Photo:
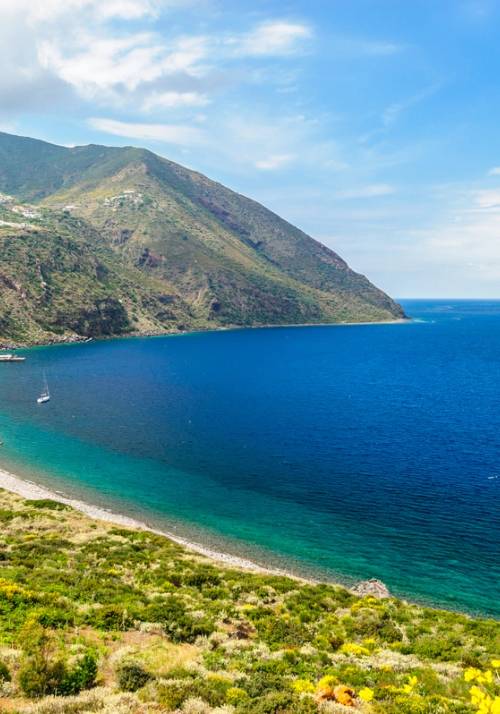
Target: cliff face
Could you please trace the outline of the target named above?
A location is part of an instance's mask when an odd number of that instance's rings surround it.
[[[401,307],[348,265],[335,253],[259,204],[197,173],[141,149],[94,146],[66,148],[0,133],[0,285],[4,308],[0,308],[0,337],[31,340],[50,333],[71,334],[110,334],[239,325],[391,320],[405,317]],[[72,309],[61,307],[68,298]],[[9,283],[19,286],[13,293]]]

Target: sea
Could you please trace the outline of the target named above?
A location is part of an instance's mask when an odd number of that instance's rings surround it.
[[[379,578],[397,596],[428,605],[498,617],[500,613],[500,301],[406,300],[401,302],[412,321],[402,324],[285,327],[220,331],[145,338],[131,338],[27,349],[25,363],[0,365],[0,466],[64,494],[119,512],[213,549],[308,577],[351,584],[362,579]],[[46,376],[52,400],[43,406],[36,403]]]

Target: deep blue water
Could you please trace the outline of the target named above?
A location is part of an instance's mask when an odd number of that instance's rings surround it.
[[[170,337],[120,340],[30,350],[25,364],[0,366],[0,460],[14,471],[35,477],[48,485],[131,514],[187,536],[262,561],[333,579],[381,578],[395,594],[454,608],[500,615],[500,557],[498,496],[500,487],[500,302],[404,301],[405,310],[416,319],[412,324],[241,330]],[[52,401],[41,408],[35,403],[45,370],[52,392]]]

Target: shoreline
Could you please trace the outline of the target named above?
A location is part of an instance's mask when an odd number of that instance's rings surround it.
[[[414,598],[408,594],[402,595],[393,594],[382,581],[372,577],[348,583],[340,579],[318,578],[300,574],[283,568],[263,565],[250,559],[228,553],[178,535],[170,531],[152,527],[146,522],[89,502],[68,496],[57,490],[53,490],[29,479],[18,476],[0,466],[0,489],[10,492],[27,500],[48,499],[69,506],[90,519],[135,530],[147,532],[163,537],[179,545],[192,555],[200,555],[220,566],[237,569],[256,574],[286,577],[303,584],[317,585],[322,583],[332,586],[340,587],[359,597],[370,596],[377,598],[394,598],[404,603],[422,607],[429,607],[438,611],[453,612],[473,617],[495,617],[479,612],[465,610]]]
[[[96,336],[70,335],[64,336],[60,339],[52,338],[31,343],[0,343],[0,350],[23,350],[41,347],[84,344],[90,342],[103,342],[114,340],[153,337],[184,336],[197,334],[247,330],[317,327],[341,327],[412,324],[413,320],[410,316],[391,320],[387,320],[352,322],[268,324],[258,325],[235,325],[200,328],[188,330],[165,330]]]
[[[302,577],[283,569],[266,567],[248,559],[226,553],[187,539],[168,531],[157,529],[150,526],[145,522],[75,498],[70,497],[29,480],[22,478],[0,467],[0,488],[15,494],[27,500],[49,499],[73,508],[91,519],[128,528],[149,532],[166,538],[185,548],[195,554],[204,556],[224,566],[238,568],[250,572],[288,577],[306,583],[315,583],[320,582],[311,578]],[[347,586],[332,581],[331,584],[336,585]]]

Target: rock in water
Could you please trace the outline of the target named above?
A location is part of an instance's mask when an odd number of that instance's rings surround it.
[[[356,595],[363,597],[364,596],[372,596],[381,599],[391,597],[391,594],[386,585],[381,581],[377,579],[371,579],[362,581],[352,588],[351,592]]]

